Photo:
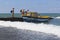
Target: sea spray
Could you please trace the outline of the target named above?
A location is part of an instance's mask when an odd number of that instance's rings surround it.
[[[38,24],[33,23],[21,22],[16,22],[4,21],[0,21],[0,26],[9,27],[15,27],[19,29],[22,29],[35,31],[47,33],[50,33],[56,35],[60,37],[60,26],[58,26],[50,24],[46,24],[42,23]]]
[[[60,19],[60,16],[57,16],[59,17],[55,17],[58,19]]]

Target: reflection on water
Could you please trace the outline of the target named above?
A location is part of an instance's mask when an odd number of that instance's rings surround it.
[[[11,27],[6,27],[0,26],[1,27],[0,30],[0,40],[60,40],[60,38],[55,35],[51,34],[48,34],[40,32],[32,31],[28,30],[24,30]]]

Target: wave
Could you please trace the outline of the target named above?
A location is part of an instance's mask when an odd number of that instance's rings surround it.
[[[60,19],[60,16],[58,16],[54,18]]]
[[[42,23],[38,24],[31,23],[23,22],[16,22],[4,21],[0,21],[0,26],[8,27],[14,27],[19,29],[28,30],[36,31],[40,32],[49,33],[56,35],[59,37],[60,37],[60,26],[58,26],[50,24],[46,24]],[[0,27],[0,28],[1,28],[2,27]]]

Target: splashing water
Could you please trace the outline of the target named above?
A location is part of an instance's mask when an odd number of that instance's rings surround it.
[[[60,19],[60,17],[55,17],[59,19]]]
[[[0,21],[0,26],[8,27],[15,27],[19,29],[22,29],[35,31],[47,33],[50,33],[56,35],[60,37],[60,26],[58,26],[50,24],[46,24],[42,23],[38,24],[31,23],[23,22],[16,22],[4,21]],[[0,28],[1,28],[2,27],[0,27]]]

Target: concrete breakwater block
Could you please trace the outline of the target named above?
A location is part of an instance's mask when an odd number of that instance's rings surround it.
[[[0,20],[9,21],[23,21],[23,18],[12,17],[8,17],[6,18],[0,18]]]

